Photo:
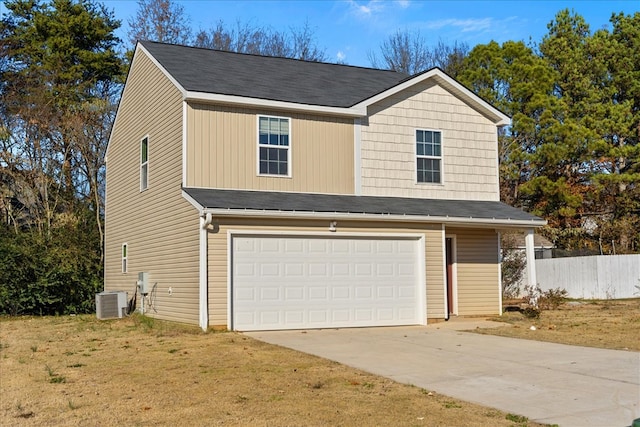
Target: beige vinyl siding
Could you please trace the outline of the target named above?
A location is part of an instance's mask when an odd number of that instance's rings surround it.
[[[361,129],[362,194],[366,195],[478,200],[499,200],[497,152],[497,132],[495,124],[440,86],[429,80],[383,100],[369,108],[368,122],[364,122]],[[442,184],[417,183],[415,135],[417,129],[442,131]]]
[[[310,192],[315,193],[354,194],[354,167],[353,120],[277,111],[267,111],[216,105],[190,103],[187,109],[187,167],[186,186],[191,187]],[[290,148],[291,152],[290,177],[259,176],[257,169],[257,115],[291,118]]]
[[[326,232],[328,237],[342,233],[389,234],[411,233],[416,234],[425,233],[425,275],[427,291],[427,318],[444,318],[443,292],[444,288],[442,237],[442,232],[440,224],[406,224],[370,222],[338,221],[338,230],[335,234],[328,232],[329,220],[284,220],[266,219],[260,220],[236,218],[220,218],[214,222],[213,230],[209,234],[208,251],[209,261],[208,265],[209,297],[209,321],[212,326],[226,326],[228,309],[227,305],[228,273],[228,230],[274,231],[278,233],[293,232]]]
[[[462,228],[458,229],[447,228],[447,234],[455,234],[456,238],[458,314],[462,316],[494,314],[499,314],[501,310],[499,296],[498,242],[498,235],[495,230],[469,229]]]
[[[106,198],[105,251],[105,290],[126,290],[131,298],[134,292],[138,272],[149,272],[149,287],[157,285],[153,296],[153,308],[145,308],[146,313],[157,318],[198,324],[198,280],[199,220],[197,212],[181,195],[182,166],[182,95],[144,54],[138,53],[130,71],[108,150]],[[149,135],[149,164],[148,189],[140,192],[140,140]],[[121,243],[128,243],[128,274],[121,273]]]

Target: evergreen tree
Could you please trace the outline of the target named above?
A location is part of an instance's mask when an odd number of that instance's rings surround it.
[[[115,49],[119,41],[113,33],[120,23],[102,6],[87,0],[53,0],[47,3],[36,0],[14,0],[5,2],[8,12],[0,22],[0,144],[0,193],[2,197],[3,261],[0,267],[0,294],[7,298],[0,306],[0,312],[6,312],[8,303],[14,312],[65,312],[77,304],[68,302],[73,294],[91,298],[101,281],[102,261],[102,227],[104,155],[123,73],[123,63]],[[24,253],[23,259],[5,255],[9,252]],[[43,297],[54,287],[55,299]],[[84,301],[83,310],[91,309],[92,303]],[[32,246],[37,246],[40,252],[34,255]],[[32,302],[23,304],[26,298]]]

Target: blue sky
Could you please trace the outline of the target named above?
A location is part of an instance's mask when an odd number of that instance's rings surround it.
[[[367,56],[368,51],[378,51],[380,44],[398,29],[418,30],[430,45],[441,39],[447,43],[456,41],[468,43],[470,47],[494,40],[501,42],[509,40],[539,41],[547,31],[547,25],[559,10],[566,8],[572,9],[584,17],[590,25],[592,31],[607,26],[612,12],[623,12],[629,15],[640,10],[640,0],[612,1],[470,1],[370,0],[320,1],[302,0],[276,1],[254,0],[218,1],[206,0],[176,1],[183,6],[194,29],[208,29],[220,20],[232,27],[238,20],[281,30],[303,26],[307,20],[315,33],[318,45],[326,50],[328,61],[340,59],[351,65],[371,66]],[[110,0],[104,2],[122,22],[122,29],[118,31],[119,38],[126,39],[127,21],[135,15],[137,7],[136,0]],[[0,7],[1,13],[6,11],[5,7]]]

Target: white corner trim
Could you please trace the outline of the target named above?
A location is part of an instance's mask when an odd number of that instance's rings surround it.
[[[417,264],[419,269],[418,275],[419,285],[419,304],[420,316],[423,325],[428,325],[428,312],[427,308],[428,304],[427,298],[426,258],[425,247],[426,249],[426,233],[418,237],[418,260]]]
[[[449,320],[450,311],[449,307],[448,296],[447,270],[446,255],[446,227],[444,223],[441,226],[441,239],[442,261],[442,267],[443,287],[444,296],[443,300],[444,312],[444,319]]]
[[[360,118],[355,118],[354,121],[354,195],[362,195],[362,132],[361,125],[362,127],[362,122]]]
[[[187,140],[188,136],[187,129],[188,119],[187,121],[188,106],[187,102],[183,100],[183,106],[182,115],[183,113],[182,122],[182,177],[182,187],[188,187],[187,178]]]
[[[232,293],[233,291],[233,285],[232,281],[233,275],[233,262],[232,258],[233,248],[233,233],[230,229],[227,232],[227,298],[227,330],[232,331],[234,326],[233,323],[233,309],[232,305],[233,297]]]

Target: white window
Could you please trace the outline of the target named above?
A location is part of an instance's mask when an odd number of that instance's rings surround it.
[[[141,140],[140,149],[140,191],[145,191],[148,187],[148,174],[149,170],[148,141],[148,136],[146,136]]]
[[[121,255],[122,263],[122,273],[127,273],[128,271],[128,244],[123,242],[122,247]]]
[[[442,183],[442,167],[441,132],[428,130],[416,130],[416,157],[417,183]]]
[[[265,116],[258,116],[258,171],[259,175],[290,176],[290,119],[288,118]]]

